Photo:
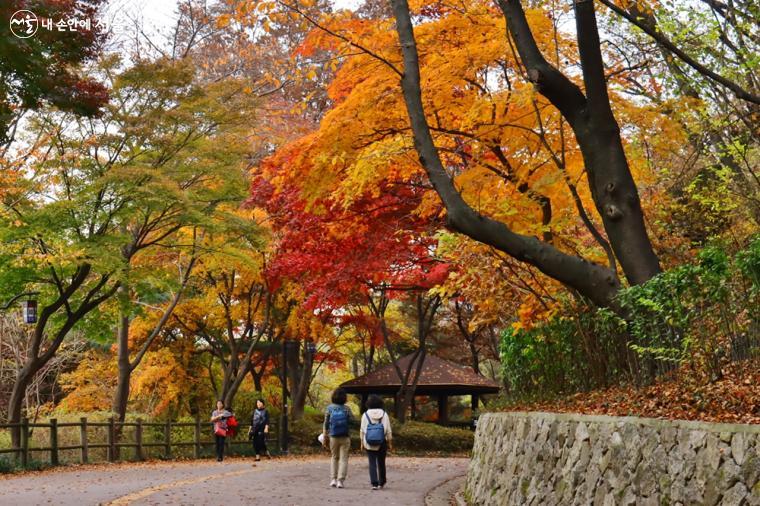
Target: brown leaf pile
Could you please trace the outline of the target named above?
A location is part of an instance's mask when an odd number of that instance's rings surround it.
[[[585,393],[580,393],[568,398],[541,402],[519,403],[508,406],[508,410],[565,412],[617,416],[634,416],[669,419],[693,420],[728,423],[760,424],[760,358],[727,365],[722,371],[722,378],[712,382],[700,382],[686,372],[663,379],[648,387],[622,386]]]

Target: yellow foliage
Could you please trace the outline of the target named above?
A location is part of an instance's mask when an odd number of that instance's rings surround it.
[[[182,394],[186,393],[189,380],[185,364],[178,361],[176,354],[167,348],[161,348],[155,351],[147,353],[140,366],[132,375],[130,398],[134,400],[139,399],[144,411],[148,412],[154,416],[160,415],[179,399]]]
[[[115,359],[111,354],[97,351],[88,351],[74,371],[62,374],[59,380],[61,387],[67,394],[58,406],[62,411],[73,412],[110,411],[112,399],[116,385],[117,371]]]

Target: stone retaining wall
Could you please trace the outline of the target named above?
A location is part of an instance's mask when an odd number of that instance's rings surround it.
[[[465,492],[472,504],[481,505],[655,505],[760,505],[760,425],[738,425],[637,418],[538,413],[489,413],[480,417]]]

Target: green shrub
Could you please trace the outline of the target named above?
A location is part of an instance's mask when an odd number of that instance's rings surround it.
[[[0,474],[6,474],[11,473],[16,471],[16,464],[15,457],[11,454],[0,454]]]
[[[737,360],[757,355],[760,351],[760,244],[760,236],[753,239],[747,248],[732,256],[719,246],[708,246],[698,253],[696,263],[679,266],[662,273],[643,284],[621,290],[617,297],[618,311],[588,308],[579,311],[568,303],[559,315],[530,329],[506,329],[501,336],[500,354],[504,381],[511,400],[547,399],[559,395],[602,387],[624,380],[647,384],[657,376],[686,364],[694,371],[711,379],[720,377],[722,364],[727,360]]]
[[[401,454],[420,455],[418,454],[433,455],[462,454],[470,452],[474,443],[474,433],[469,430],[441,426],[433,423],[413,421],[408,421],[402,425],[392,421],[394,450]]]
[[[440,426],[432,423],[413,421],[408,421],[402,425],[392,419],[394,451],[400,454],[409,455],[440,455],[469,453],[474,442],[474,432],[467,430]],[[307,453],[320,451],[320,446],[316,438],[322,431],[323,415],[319,413],[306,415],[300,420],[291,423],[289,428],[291,448],[293,452]],[[359,423],[358,419],[350,426],[351,444],[352,450],[356,451],[360,448],[359,433]]]
[[[565,318],[556,318],[539,327],[516,330],[508,327],[503,333],[501,338],[500,355],[502,367],[503,379],[510,393],[520,393],[525,396],[537,389],[545,392],[552,389],[573,391],[587,387],[587,376],[582,369],[585,361],[580,355],[582,350],[573,320]]]
[[[322,423],[321,416],[318,421],[315,416],[306,415],[300,419],[289,424],[290,444],[299,447],[311,447],[318,448],[319,444],[316,438],[322,431]]]
[[[662,273],[643,284],[622,290],[617,298],[627,317],[624,323],[631,337],[631,347],[647,368],[669,362],[676,365],[687,364],[694,370],[713,379],[721,376],[722,361],[728,358],[737,359],[746,358],[755,354],[759,344],[757,340],[760,283],[757,276],[760,271],[760,237],[756,237],[746,249],[732,257],[720,246],[709,246],[700,251],[695,264],[683,265]]]

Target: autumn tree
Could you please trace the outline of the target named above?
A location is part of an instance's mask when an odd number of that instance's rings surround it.
[[[106,88],[96,79],[85,76],[81,66],[93,62],[102,49],[107,34],[95,22],[104,2],[100,0],[82,0],[63,2],[45,0],[33,2],[22,0],[9,0],[0,5],[0,155],[5,156],[10,143],[14,139],[21,118],[25,112],[49,105],[68,111],[89,116],[94,115],[107,100]],[[24,9],[33,11],[38,19],[66,19],[74,17],[93,21],[89,28],[82,27],[75,31],[43,30],[36,26],[37,31],[32,37],[20,38],[11,33],[11,19],[14,13]]]
[[[287,358],[287,367],[286,390],[290,399],[290,413],[294,421],[302,418],[313,381],[322,367],[333,367],[344,364],[346,347],[350,344],[345,333],[336,328],[330,311],[315,312],[298,297],[300,290],[294,286],[291,290],[291,302],[293,307],[283,328],[282,342],[283,348],[288,345]],[[282,364],[280,359],[280,369]]]
[[[254,180],[251,203],[267,210],[279,235],[279,250],[270,270],[274,275],[298,284],[305,295],[304,306],[332,316],[337,326],[354,325],[358,335],[369,330],[375,336],[370,338],[371,354],[380,338],[394,365],[399,356],[397,337],[399,329],[390,328],[386,317],[389,303],[403,300],[414,308],[413,352],[419,357],[414,370],[403,371],[397,368],[397,375],[404,386],[399,401],[399,413],[405,413],[415,389],[419,369],[424,363],[427,338],[432,331],[435,315],[441,303],[440,297],[426,292],[443,281],[448,273],[447,265],[435,257],[436,239],[425,233],[431,231],[431,220],[414,215],[414,211],[420,204],[424,191],[411,185],[388,186],[380,197],[369,191],[346,203],[321,198],[310,207],[306,189],[302,190],[290,179],[283,178],[292,166],[282,162],[300,156],[297,143],[265,161]],[[347,318],[343,315],[347,306],[358,310],[356,317]]]
[[[674,200],[668,211],[673,218],[671,224],[677,234],[696,245],[701,245],[731,228],[750,231],[752,222],[757,228],[760,218],[760,208],[756,158],[759,140],[754,125],[757,120],[760,76],[750,55],[758,53],[758,41],[747,24],[750,14],[746,4],[725,5],[719,2],[703,2],[693,5],[656,5],[647,3],[627,4],[603,2],[609,10],[604,30],[611,42],[620,49],[610,55],[611,60],[625,61],[628,67],[638,69],[627,73],[626,93],[669,113],[668,119],[682,130],[682,139],[674,139],[672,126],[660,121],[648,121],[649,135],[639,133],[650,150],[652,163],[660,165],[659,180]],[[684,164],[689,169],[670,175],[666,168],[677,163]],[[661,84],[655,88],[646,84],[653,80]],[[624,46],[634,49],[623,54]]]
[[[29,338],[27,358],[18,370],[9,403],[8,419],[12,423],[19,423],[26,389],[36,375],[54,356],[72,330],[115,294],[120,284],[117,274],[119,263],[119,235],[115,220],[126,204],[127,196],[115,190],[95,163],[62,157],[54,135],[43,134],[45,149],[41,148],[26,158],[24,176],[12,190],[4,194],[3,215],[12,218],[0,220],[0,273],[0,292],[8,296],[22,292],[39,291],[40,306],[39,317]],[[59,132],[60,118],[42,118],[37,125],[40,130],[49,132],[42,124],[52,126],[52,132]]]
[[[122,167],[135,182],[140,182],[131,204],[132,216],[121,225],[131,241],[121,249],[124,263],[128,270],[143,249],[150,247],[183,249],[188,253],[171,267],[180,270],[176,288],[167,302],[163,313],[136,354],[130,358],[129,341],[130,307],[140,291],[126,284],[121,287],[121,309],[117,337],[118,347],[119,379],[114,400],[114,410],[122,420],[127,408],[130,374],[136,368],[180,300],[198,257],[197,247],[201,237],[234,212],[236,203],[242,201],[245,184],[245,156],[248,151],[245,139],[256,102],[246,91],[247,82],[232,79],[205,85],[198,82],[196,70],[189,60],[137,64],[118,78],[113,93],[118,95],[113,113],[104,117],[103,128],[118,128],[124,136],[109,136],[112,147],[126,145]],[[145,282],[141,275],[147,272],[134,271],[135,282]],[[216,148],[222,143],[228,148],[222,153]],[[120,153],[114,158],[118,163],[123,161]]]
[[[537,90],[557,108],[572,128],[581,151],[593,201],[600,216],[610,245],[630,284],[641,284],[659,272],[660,268],[646,231],[637,189],[630,170],[617,123],[610,104],[593,2],[578,2],[574,3],[578,48],[585,91],[546,59],[535,38],[524,9],[518,0],[498,2],[526,74]],[[447,173],[432,137],[422,98],[419,57],[409,9],[406,0],[393,1],[396,24],[404,60],[404,69],[400,76],[406,104],[415,138],[415,147],[430,180],[447,209],[449,223],[454,229],[533,265],[549,276],[563,282],[599,305],[611,306],[619,285],[616,273],[607,267],[564,253],[548,243],[514,233],[508,226],[479,213],[461,197]]]
[[[207,256],[199,261],[196,278],[189,287],[189,295],[179,305],[167,325],[167,331],[176,332],[195,342],[202,343],[201,348],[213,359],[209,366],[210,379],[215,395],[230,406],[238,390],[253,368],[269,358],[267,354],[258,355],[267,337],[277,332],[273,327],[276,293],[265,276],[267,257],[264,249],[266,245],[260,243],[254,230],[240,228],[237,234],[206,238],[206,242],[218,240],[224,244],[216,254]],[[221,366],[222,376],[219,380],[213,376],[211,365],[216,360]]]

